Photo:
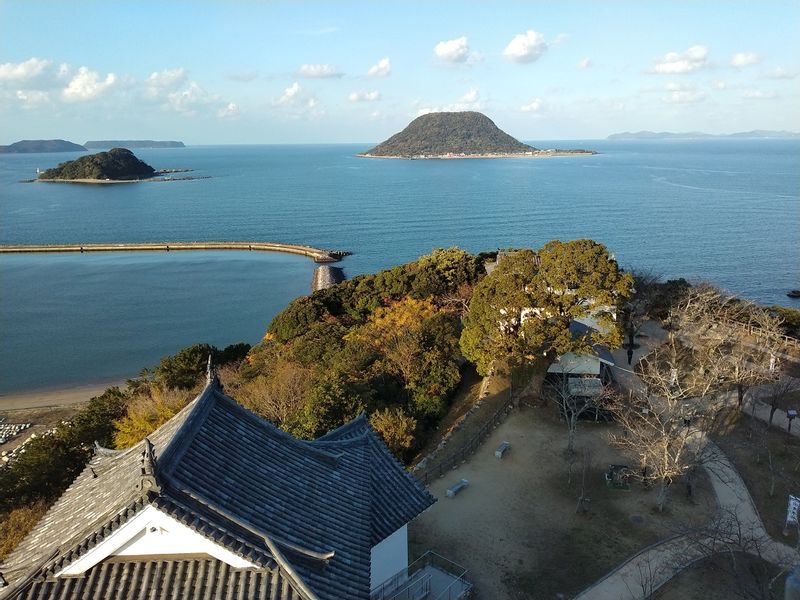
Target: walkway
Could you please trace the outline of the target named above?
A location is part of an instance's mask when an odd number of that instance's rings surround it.
[[[697,442],[705,445],[703,465],[708,473],[717,501],[718,511],[716,520],[702,531],[676,536],[644,549],[575,597],[575,600],[641,600],[648,597],[673,577],[694,563],[716,552],[733,547],[758,556],[782,568],[800,564],[800,551],[774,540],[767,534],[749,491],[733,465],[721,450],[711,441],[698,437]],[[648,322],[640,330],[647,334],[639,340],[640,348],[634,350],[633,365],[663,340],[663,331],[656,323]],[[614,374],[623,391],[636,392],[643,389],[643,384],[633,371],[624,367],[615,367]],[[626,349],[619,349],[613,355],[620,365],[627,365]]]

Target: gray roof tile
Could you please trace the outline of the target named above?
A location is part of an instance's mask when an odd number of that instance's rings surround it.
[[[152,504],[200,533],[259,566],[265,572],[278,573],[297,596],[324,600],[369,598],[371,548],[429,507],[436,500],[399,464],[368,423],[364,415],[315,441],[297,440],[224,395],[214,379],[193,402],[143,442],[123,452],[98,452],[89,465],[0,568],[11,588],[0,590],[1,599],[31,576],[33,582],[21,587],[25,594],[99,542],[147,504]],[[142,561],[129,567],[93,567],[82,590],[101,585],[122,573],[169,570],[171,579],[190,568],[188,561]],[[273,592],[265,598],[295,598]],[[155,585],[152,574],[137,578]],[[184,598],[205,598],[193,593]]]

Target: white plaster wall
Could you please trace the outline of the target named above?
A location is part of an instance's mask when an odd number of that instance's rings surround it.
[[[148,505],[116,531],[84,555],[58,572],[56,576],[81,574],[109,556],[155,556],[169,554],[207,554],[237,568],[254,567],[252,563],[234,554],[225,548],[202,536],[173,518],[152,506]]]
[[[408,567],[408,542],[407,525],[406,524],[371,549],[371,589],[373,589],[395,574]]]

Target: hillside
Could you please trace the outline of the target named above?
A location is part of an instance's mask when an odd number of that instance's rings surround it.
[[[85,142],[84,146],[88,149],[103,149],[118,148],[122,147],[127,148],[185,148],[184,142],[178,141],[166,141],[144,140],[96,140]]]
[[[478,112],[467,111],[465,112],[443,112],[426,114],[415,119],[403,130],[363,154],[363,156],[398,157],[461,155],[479,155],[522,154],[537,151],[534,147],[524,144],[499,129],[491,119]]]
[[[123,148],[115,148],[106,152],[102,152],[59,164],[57,167],[46,170],[39,175],[39,180],[134,180],[152,177],[156,172],[151,166],[138,159],[131,151]]]
[[[22,140],[6,146],[0,146],[0,153],[37,153],[64,152],[87,151],[86,147],[67,141],[58,139],[52,140]]]

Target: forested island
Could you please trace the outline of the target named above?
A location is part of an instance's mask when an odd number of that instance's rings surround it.
[[[185,146],[182,141],[167,141],[145,140],[95,140],[85,142],[84,146],[88,149],[107,149],[120,147],[129,148],[184,148]]]
[[[439,112],[426,114],[414,119],[404,130],[358,156],[382,158],[488,158],[530,156],[545,156],[575,154],[595,154],[591,151],[581,150],[542,150],[519,141],[497,127],[495,123],[484,114],[473,111]]]
[[[132,181],[150,178],[156,175],[156,170],[146,163],[137,158],[130,150],[123,148],[114,148],[106,152],[101,152],[62,163],[39,174],[39,181],[65,181],[88,182],[115,181]]]
[[[8,145],[0,146],[0,154],[7,153],[39,153],[66,152],[87,151],[86,147],[61,139],[54,139],[52,140],[22,140]]]

